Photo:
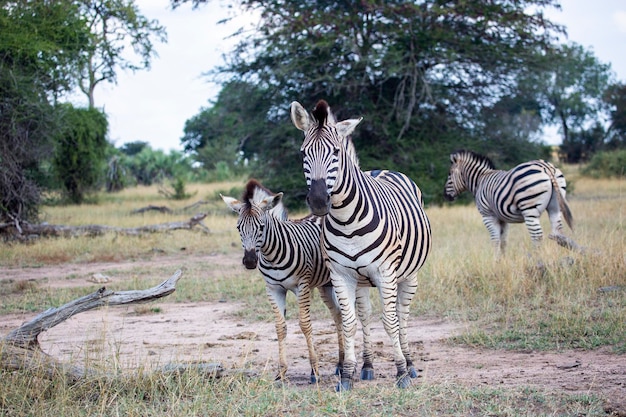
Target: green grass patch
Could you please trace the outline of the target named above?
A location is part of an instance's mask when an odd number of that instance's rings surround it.
[[[143,372],[130,376],[122,376],[105,379],[88,379],[76,385],[67,385],[61,380],[51,381],[21,372],[1,372],[0,415],[79,416],[91,415],[108,416],[165,416],[180,415],[223,416],[277,416],[281,415],[316,416],[324,415],[361,416],[467,416],[471,415],[542,416],[558,415],[565,416],[605,416],[602,402],[593,395],[556,394],[529,387],[498,389],[478,386],[470,388],[454,384],[438,384],[420,383],[407,390],[399,390],[393,387],[369,386],[363,381],[348,394],[338,394],[327,388],[318,389],[314,386],[304,389],[278,385],[267,377],[253,378],[237,375],[214,380],[192,371],[179,374],[159,374]]]

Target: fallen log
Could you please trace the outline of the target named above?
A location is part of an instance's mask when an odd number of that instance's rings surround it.
[[[0,339],[0,368],[8,371],[25,370],[37,372],[37,374],[51,378],[60,374],[65,375],[70,381],[74,382],[88,376],[97,374],[96,370],[60,361],[49,355],[42,350],[38,340],[39,334],[53,327],[75,315],[92,309],[107,306],[125,305],[133,303],[143,303],[164,297],[174,292],[177,281],[182,275],[182,270],[178,271],[168,279],[155,287],[143,290],[121,291],[111,291],[103,287],[95,292],[72,301],[60,307],[48,309]]]
[[[163,213],[172,214],[173,212],[171,209],[166,206],[161,206],[150,205],[137,209],[131,211],[131,214],[142,214],[148,211],[157,211],[161,213]]]
[[[601,253],[596,250],[590,250],[589,248],[581,246],[572,239],[564,235],[558,234],[549,234],[549,239],[553,240],[559,245],[567,249],[583,254],[593,254],[598,255]]]
[[[6,223],[0,224],[0,231],[16,239],[27,239],[35,237],[70,237],[87,236],[91,237],[104,235],[106,233],[116,233],[125,235],[138,236],[149,233],[163,232],[177,230],[190,230],[197,226],[205,233],[209,233],[210,229],[201,222],[208,215],[205,213],[200,213],[185,221],[163,223],[132,228],[128,228],[100,225],[89,225],[75,226],[43,224],[36,224],[22,223],[20,229],[16,229],[14,224],[10,223]]]

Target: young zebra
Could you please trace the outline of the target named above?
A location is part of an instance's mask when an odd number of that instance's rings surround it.
[[[297,297],[300,327],[306,339],[311,367],[311,384],[319,380],[318,360],[313,343],[310,310],[312,290],[317,288],[323,301],[329,309],[337,328],[338,344],[338,355],[337,374],[342,374],[344,359],[344,344],[341,326],[341,315],[330,280],[329,272],[324,263],[320,247],[320,236],[321,222],[319,217],[310,215],[298,220],[287,220],[287,212],[282,203],[282,193],[274,194],[255,180],[251,180],[247,183],[241,202],[231,197],[221,196],[226,205],[239,215],[237,224],[244,252],[242,263],[248,269],[258,268],[265,280],[267,295],[275,316],[276,331],[279,345],[279,372],[276,379],[284,379],[287,369],[285,342],[286,336],[286,295],[289,290]],[[373,361],[370,338],[370,326],[371,306],[369,298],[369,288],[360,288],[356,301],[363,333],[363,365],[360,377],[365,380],[374,380]]]
[[[354,341],[356,326],[354,303],[357,285],[377,286],[383,310],[383,324],[392,342],[397,373],[397,387],[407,388],[417,373],[411,360],[407,338],[407,323],[410,305],[417,288],[417,273],[425,261],[431,247],[431,228],[423,207],[421,192],[413,181],[401,173],[389,171],[361,171],[349,137],[361,119],[336,122],[325,100],[319,100],[311,116],[298,102],[291,103],[291,117],[295,126],[306,134],[301,148],[304,171],[308,188],[307,201],[312,212],[324,218],[322,228],[322,248],[330,270],[332,282],[341,307],[345,345],[344,373],[337,388],[339,392],[353,387],[352,377],[356,364]]]
[[[477,208],[490,235],[497,257],[504,255],[509,224],[524,222],[535,246],[544,238],[539,219],[542,213],[547,209],[552,230],[550,237],[560,242],[569,240],[561,234],[563,227],[561,218],[562,214],[569,227],[573,227],[572,215],[566,200],[566,181],[562,172],[551,164],[542,160],[529,161],[521,164],[508,171],[496,170],[491,160],[486,157],[470,151],[462,150],[450,154],[451,165],[444,190],[444,197],[451,201],[466,190],[474,195]]]

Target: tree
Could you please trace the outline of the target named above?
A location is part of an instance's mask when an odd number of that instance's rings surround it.
[[[167,33],[157,20],[150,20],[141,15],[133,0],[79,0],[81,15],[85,18],[90,29],[89,44],[83,55],[83,60],[77,76],[80,89],[87,97],[89,101],[89,107],[93,108],[95,104],[94,93],[95,87],[102,82],[116,83],[118,70],[128,70],[135,71],[150,68],[150,61],[156,54],[152,41],[153,37],[162,42],[167,42]],[[132,50],[134,55],[137,59],[132,61],[125,52],[129,46]]]
[[[610,124],[609,128],[608,141],[606,144],[607,149],[621,149],[626,148],[626,84],[619,83],[615,83],[608,88],[605,93],[604,99],[609,107]]]
[[[561,28],[544,18],[542,9],[557,5],[553,0],[443,2],[434,0],[385,2],[288,0],[262,1],[240,0],[244,8],[261,10],[261,20],[257,30],[241,41],[215,76],[230,76],[239,81],[252,84],[265,91],[263,109],[269,108],[264,134],[250,138],[250,145],[258,149],[259,169],[253,173],[273,189],[284,191],[286,195],[301,195],[305,187],[302,177],[299,154],[300,138],[289,122],[288,104],[297,99],[310,109],[320,97],[326,99],[339,119],[362,116],[364,120],[354,135],[357,150],[363,169],[387,168],[399,170],[418,180],[427,201],[436,201],[441,194],[441,176],[447,166],[449,152],[464,145],[485,144],[484,135],[489,125],[483,110],[516,91],[518,78],[538,65],[546,55],[551,54]],[[173,0],[174,7],[182,2]],[[279,167],[274,171],[266,167]]]
[[[484,124],[482,128],[482,139],[475,146],[474,150],[478,152],[489,156],[496,166],[513,166],[520,162],[535,159],[539,157],[543,159],[550,159],[550,147],[543,144],[541,135],[542,129],[541,107],[536,98],[522,90],[502,98],[492,106],[483,108],[480,119]]]
[[[89,32],[79,14],[75,2],[60,0],[52,2],[3,2],[0,6],[0,138],[0,222],[12,222],[19,230],[22,223],[36,220],[38,215],[41,187],[50,184],[46,181],[51,178],[44,162],[52,154],[53,140],[59,127],[58,113],[54,105],[59,96],[73,88],[73,77],[81,54],[86,46]]]
[[[201,109],[200,113],[186,121],[181,142],[185,151],[193,154],[195,160],[208,170],[215,170],[220,163],[226,164],[229,168],[236,169],[244,157],[251,160],[256,156],[259,141],[254,139],[265,135],[269,109],[264,90],[252,84],[238,81],[234,81],[225,84],[213,106]]]
[[[530,77],[535,88],[544,106],[544,120],[548,123],[555,123],[559,125],[562,138],[561,152],[569,162],[577,162],[582,158],[586,159],[597,146],[591,147],[583,143],[592,140],[601,143],[603,134],[598,130],[601,126],[597,121],[601,114],[607,110],[603,97],[611,79],[610,65],[600,63],[591,51],[587,50],[580,45],[573,43],[568,45],[562,45],[556,53],[548,57],[550,61],[546,71],[537,72]],[[587,152],[581,152],[581,148],[587,148]]]
[[[149,143],[144,141],[134,141],[132,142],[128,142],[123,145],[120,149],[120,151],[124,154],[128,156],[133,156],[141,152],[144,148],[149,147]]]
[[[106,135],[108,128],[108,123],[104,114],[100,111],[92,108],[82,109],[67,104],[62,106],[62,128],[58,134],[55,145],[55,155],[53,161],[53,165],[57,176],[64,187],[65,192],[68,198],[72,203],[78,204],[83,203],[86,193],[96,188],[105,170],[105,151],[107,147]]]

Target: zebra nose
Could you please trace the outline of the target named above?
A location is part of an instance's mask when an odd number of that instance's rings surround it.
[[[255,250],[247,250],[244,252],[244,256],[242,260],[243,265],[248,269],[255,269],[257,266],[258,259]]]
[[[326,185],[325,180],[318,179],[311,181],[311,185],[308,193],[306,199],[307,203],[313,214],[320,216],[327,214],[329,209],[330,199]]]

